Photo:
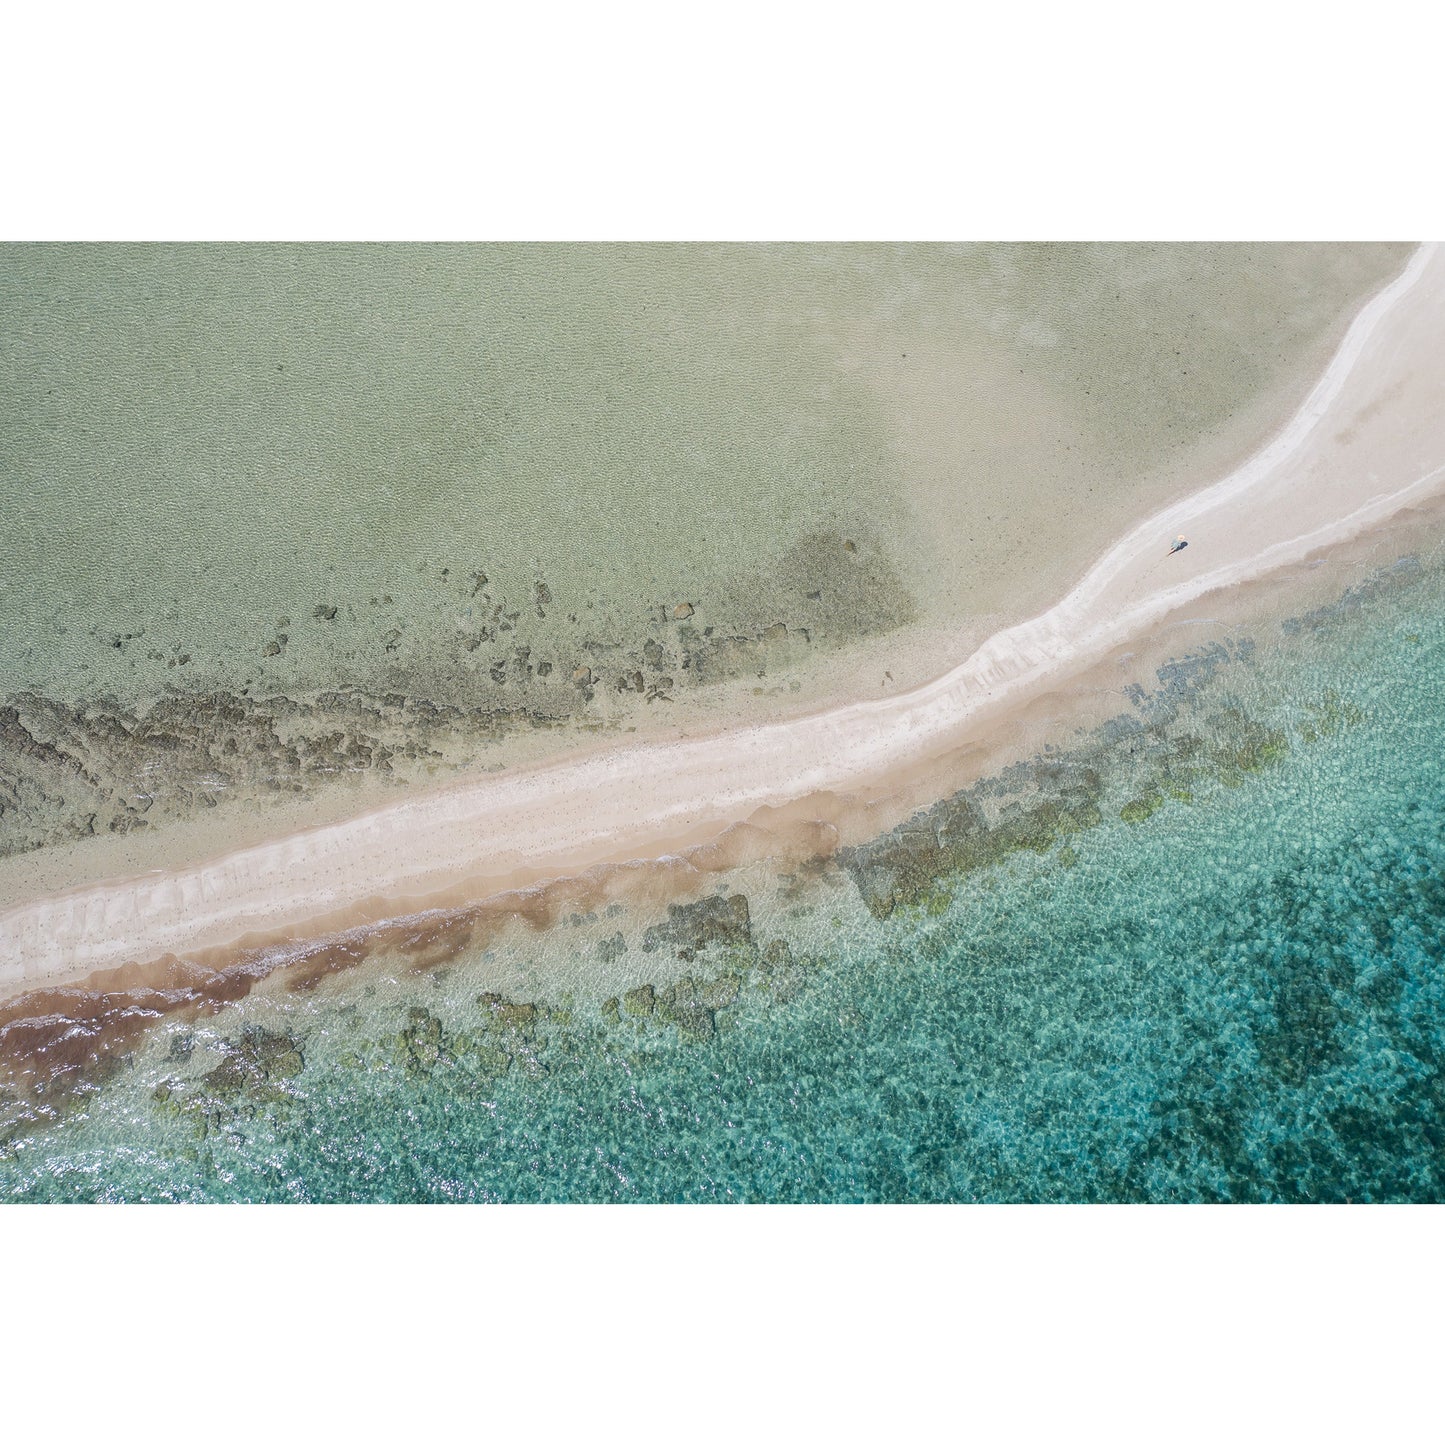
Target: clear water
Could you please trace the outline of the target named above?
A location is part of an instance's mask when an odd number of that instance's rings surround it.
[[[0,246],[0,486],[8,547],[0,577],[0,905],[100,878],[162,868],[359,809],[454,773],[567,750],[600,731],[674,731],[897,686],[938,674],[958,644],[1057,597],[1122,525],[1255,444],[1300,398],[1359,305],[1404,264],[1406,246],[151,246]]]
[[[478,998],[465,968],[253,1001],[195,1031],[166,1026],[106,1083],[51,1128],[13,1132],[0,1155],[0,1191],[13,1200],[773,1200],[778,1201],[1441,1200],[1445,1192],[1445,823],[1445,570],[1428,558],[1393,566],[1326,609],[1182,660],[1100,734],[1068,740],[1053,760],[1094,789],[1081,821],[935,882],[875,919],[841,868],[816,882],[796,918],[754,902],[754,950],[718,947],[685,964],[709,1010],[613,1008],[535,989],[550,1007],[533,1017]],[[1010,816],[1007,777],[978,792]],[[230,1087],[211,1071],[230,1049]]]
[[[948,618],[978,599],[951,595],[960,577],[1009,595],[1019,546],[1064,553],[1073,569],[1150,498],[1151,473],[1266,395],[1302,390],[1354,309],[1403,265],[1402,246],[208,246],[7,246],[0,249],[0,470],[7,515],[8,565],[0,579],[0,691],[144,699],[172,689],[295,690],[384,683],[464,695],[508,649],[462,650],[486,618],[474,577],[535,652],[570,670],[586,640],[630,641],[659,607],[692,600],[722,630],[784,622],[858,635],[909,601]],[[808,608],[806,571],[820,536],[877,544],[880,568],[847,607]],[[1081,515],[1058,517],[1059,490],[1089,501]],[[1047,437],[1048,455],[1023,455],[1031,437]],[[555,598],[536,613],[537,582]]]

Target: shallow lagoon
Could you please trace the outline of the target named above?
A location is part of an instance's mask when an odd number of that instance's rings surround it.
[[[1256,443],[1302,396],[1355,308],[1404,263],[1400,246],[104,247],[0,247],[0,458],[9,542],[0,600],[0,905],[81,882],[183,862],[349,813],[477,767],[497,768],[611,734],[688,731],[902,688],[942,672],[990,629],[1054,600],[1139,511],[1209,481]]]
[[[879,549],[879,573],[846,610],[832,597],[817,618],[846,640],[895,621],[899,607],[948,621],[1015,608],[1021,549],[1074,573],[1158,492],[1207,480],[1162,474],[1209,439],[1255,443],[1262,419],[1302,394],[1356,307],[1404,264],[1405,246],[211,246],[9,246],[0,250],[0,467],[5,483],[11,561],[0,590],[0,672],[8,689],[142,699],[169,688],[315,689],[483,667],[458,644],[479,626],[481,592],[533,624],[541,580],[559,646],[572,612],[627,639],[657,604],[705,600],[714,622],[733,630],[801,620],[797,573],[819,537],[850,537]]]

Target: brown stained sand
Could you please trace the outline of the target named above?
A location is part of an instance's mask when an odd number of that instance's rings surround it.
[[[310,993],[330,979],[379,958],[413,973],[434,969],[507,936],[514,929],[539,935],[570,916],[622,903],[642,913],[661,911],[670,901],[695,898],[717,878],[755,861],[803,862],[831,855],[839,843],[837,831],[813,818],[793,823],[778,817],[765,828],[740,823],[712,842],[646,866],[606,865],[543,887],[514,891],[476,904],[441,895],[423,912],[340,928],[308,942],[243,940],[239,945],[196,950],[183,959],[172,955],[95,972],[78,985],[33,990],[0,1002],[0,1086],[57,1105],[62,1097],[97,1085],[156,1020],[195,1021],[243,998],[272,979],[290,993]]]
[[[997,635],[949,674],[914,692],[713,737],[581,755],[535,770],[479,780],[159,877],[124,880],[33,902],[0,916],[0,981],[10,991],[87,977],[103,967],[175,955],[233,960],[213,976],[227,980],[239,956],[250,953],[252,969],[279,944],[439,908],[458,913],[490,898],[506,914],[549,920],[554,899],[624,889],[645,876],[652,888],[685,887],[711,863],[730,867],[734,849],[769,851],[778,822],[801,829],[793,846],[817,852],[879,824],[879,800],[908,795],[910,779],[932,779],[933,798],[941,793],[936,759],[975,743],[1177,610],[1364,532],[1437,494],[1445,480],[1445,354],[1445,258],[1428,248],[1362,312],[1309,400],[1279,436],[1225,480],[1150,519],[1113,547],[1063,600],[1040,616]],[[1168,537],[1188,531],[1192,547],[1176,559],[1163,556]],[[419,958],[443,944],[418,941]]]
[[[1283,570],[1178,609],[1146,638],[1124,643],[1075,678],[1020,705],[956,750],[894,774],[888,791],[868,800],[821,794],[781,808],[763,808],[711,841],[646,864],[609,864],[480,902],[438,896],[429,910],[369,925],[337,918],[335,931],[304,941],[284,939],[267,946],[219,947],[96,972],[77,985],[33,990],[0,1003],[0,1087],[26,1095],[38,1120],[104,1080],[152,1024],[162,1018],[184,1023],[202,1019],[264,987],[306,994],[375,962],[389,971],[426,972],[483,949],[521,944],[581,914],[606,916],[617,903],[637,919],[660,914],[671,904],[699,899],[755,862],[813,877],[839,850],[877,838],[936,801],[1057,744],[1066,727],[1078,734],[1120,712],[1122,689],[1202,642],[1246,627],[1250,633],[1335,599],[1347,583],[1365,578],[1411,551],[1445,549],[1445,496],[1398,514],[1379,527]]]

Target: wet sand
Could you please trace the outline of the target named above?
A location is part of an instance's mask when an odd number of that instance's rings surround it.
[[[705,843],[764,809],[781,809],[800,822],[838,812],[840,797],[860,806],[1137,635],[1194,598],[1255,578],[1351,537],[1445,487],[1445,346],[1445,258],[1428,248],[1362,311],[1302,409],[1270,443],[1222,480],[1141,523],[1103,555],[1064,599],[1028,622],[1000,631],[951,672],[911,692],[709,737],[614,748],[507,775],[485,777],[188,868],[94,886],[32,902],[0,915],[0,988],[9,993],[157,958],[333,930],[346,924],[397,916],[439,896],[476,900],[604,864],[663,858]],[[1170,537],[1183,530],[1191,544],[1182,554],[1165,556]]]

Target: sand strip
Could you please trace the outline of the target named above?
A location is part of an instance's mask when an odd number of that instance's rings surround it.
[[[1045,613],[995,635],[955,670],[908,694],[850,705],[793,721],[737,729],[712,737],[618,748],[537,768],[481,778],[187,868],[83,888],[25,904],[0,915],[0,994],[81,977],[95,970],[296,932],[353,912],[376,917],[445,890],[479,899],[508,888],[573,874],[601,862],[656,858],[713,836],[764,807],[786,807],[820,792],[868,794],[885,786],[890,775],[958,746],[975,730],[1207,592],[1248,580],[1353,536],[1445,488],[1445,251],[1422,246],[1403,273],[1364,307],[1304,405],[1273,440],[1223,480],[1144,521],[1101,557],[1071,592]],[[1189,549],[1167,557],[1171,537],[1186,533]]]

